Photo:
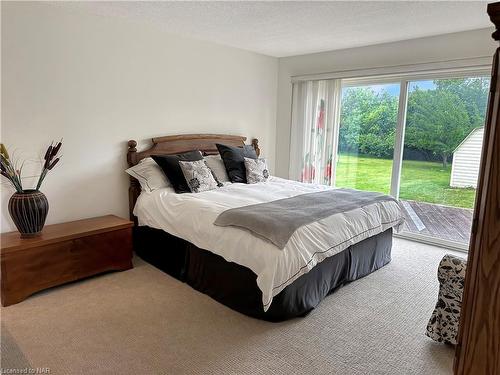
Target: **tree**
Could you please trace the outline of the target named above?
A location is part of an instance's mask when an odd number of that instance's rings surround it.
[[[439,87],[435,90],[423,90],[417,89],[410,93],[408,103],[407,120],[405,138],[405,145],[418,150],[427,150],[432,152],[442,158],[443,166],[447,166],[448,158],[453,152],[458,145],[475,126],[476,121],[471,122],[469,115],[468,109],[464,102],[457,94]]]
[[[378,157],[392,157],[394,145],[394,135],[397,119],[397,114],[398,98],[384,91],[376,92],[370,88],[360,87],[346,89],[343,94],[341,112],[341,119],[339,139],[339,145],[340,151],[347,152],[357,152]]]
[[[471,124],[474,127],[484,126],[487,105],[488,93],[490,82],[490,77],[474,77],[470,78],[452,79],[439,80],[433,81],[438,90],[448,91],[457,95],[465,105],[468,113]]]
[[[454,150],[473,128],[484,125],[489,85],[489,78],[475,77],[470,78],[434,80],[431,89],[424,90],[417,88],[409,91],[405,143],[405,147],[442,159],[444,167],[448,164],[448,159]],[[392,157],[395,142],[394,135],[397,121],[398,105],[398,97],[383,90],[378,92],[371,87],[353,87],[344,89],[342,99],[339,141],[339,151],[344,152],[359,153],[379,157]]]

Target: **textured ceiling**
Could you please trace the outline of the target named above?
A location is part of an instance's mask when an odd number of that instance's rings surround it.
[[[258,2],[214,2],[210,1],[192,2],[138,2],[73,2],[57,3],[58,6],[80,8],[96,14],[128,18],[135,21],[152,23],[171,33],[244,49],[272,56],[280,57],[354,47],[482,28],[491,26],[486,13],[486,2],[478,1],[408,1],[404,2],[394,1],[366,2],[367,1],[281,2],[270,1]]]

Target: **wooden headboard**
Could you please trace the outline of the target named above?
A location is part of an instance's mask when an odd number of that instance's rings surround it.
[[[176,135],[152,138],[152,147],[138,153],[136,147],[138,143],[134,140],[128,141],[128,145],[127,160],[129,167],[136,165],[139,161],[152,155],[161,155],[176,154],[194,150],[199,150],[205,154],[218,154],[216,143],[232,146],[242,147],[245,143],[246,137],[230,135],[208,134],[188,134],[184,135]],[[129,198],[129,209],[130,219],[136,222],[136,219],[133,214],[133,209],[141,190],[138,180],[130,175]],[[251,143],[258,155],[261,153],[258,145],[258,139],[252,139]]]

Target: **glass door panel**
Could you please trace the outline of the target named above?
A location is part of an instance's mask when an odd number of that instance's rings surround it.
[[[390,190],[396,127],[398,116],[398,109],[400,90],[400,83],[394,83],[350,86],[342,88],[341,113],[339,130],[338,153],[336,159],[335,186],[340,187],[380,192],[389,194]]]
[[[408,99],[399,195],[407,220],[404,231],[412,233],[467,244],[469,240],[483,138],[483,130],[488,96],[489,78],[483,77],[472,77],[468,78],[425,80],[408,82]]]

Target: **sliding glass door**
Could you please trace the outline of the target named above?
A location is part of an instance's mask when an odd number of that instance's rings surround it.
[[[344,80],[342,86],[337,152],[335,156],[334,186],[381,192],[393,195],[400,199],[407,220],[403,232],[407,236],[466,248],[469,240],[482,145],[483,127],[488,96],[489,78],[477,73],[466,75],[457,73],[457,77],[436,75],[414,79],[404,78],[392,81]]]
[[[337,187],[342,187],[381,192],[386,194],[390,194],[392,164],[397,123],[400,88],[400,83],[353,85],[342,88],[341,109],[338,143],[338,151],[336,159],[336,172],[335,183]]]
[[[406,215],[405,233],[460,243],[466,245],[469,241],[479,168],[489,84],[489,78],[475,76],[452,79],[417,80],[408,82],[408,93],[402,166],[401,170],[399,196]]]

